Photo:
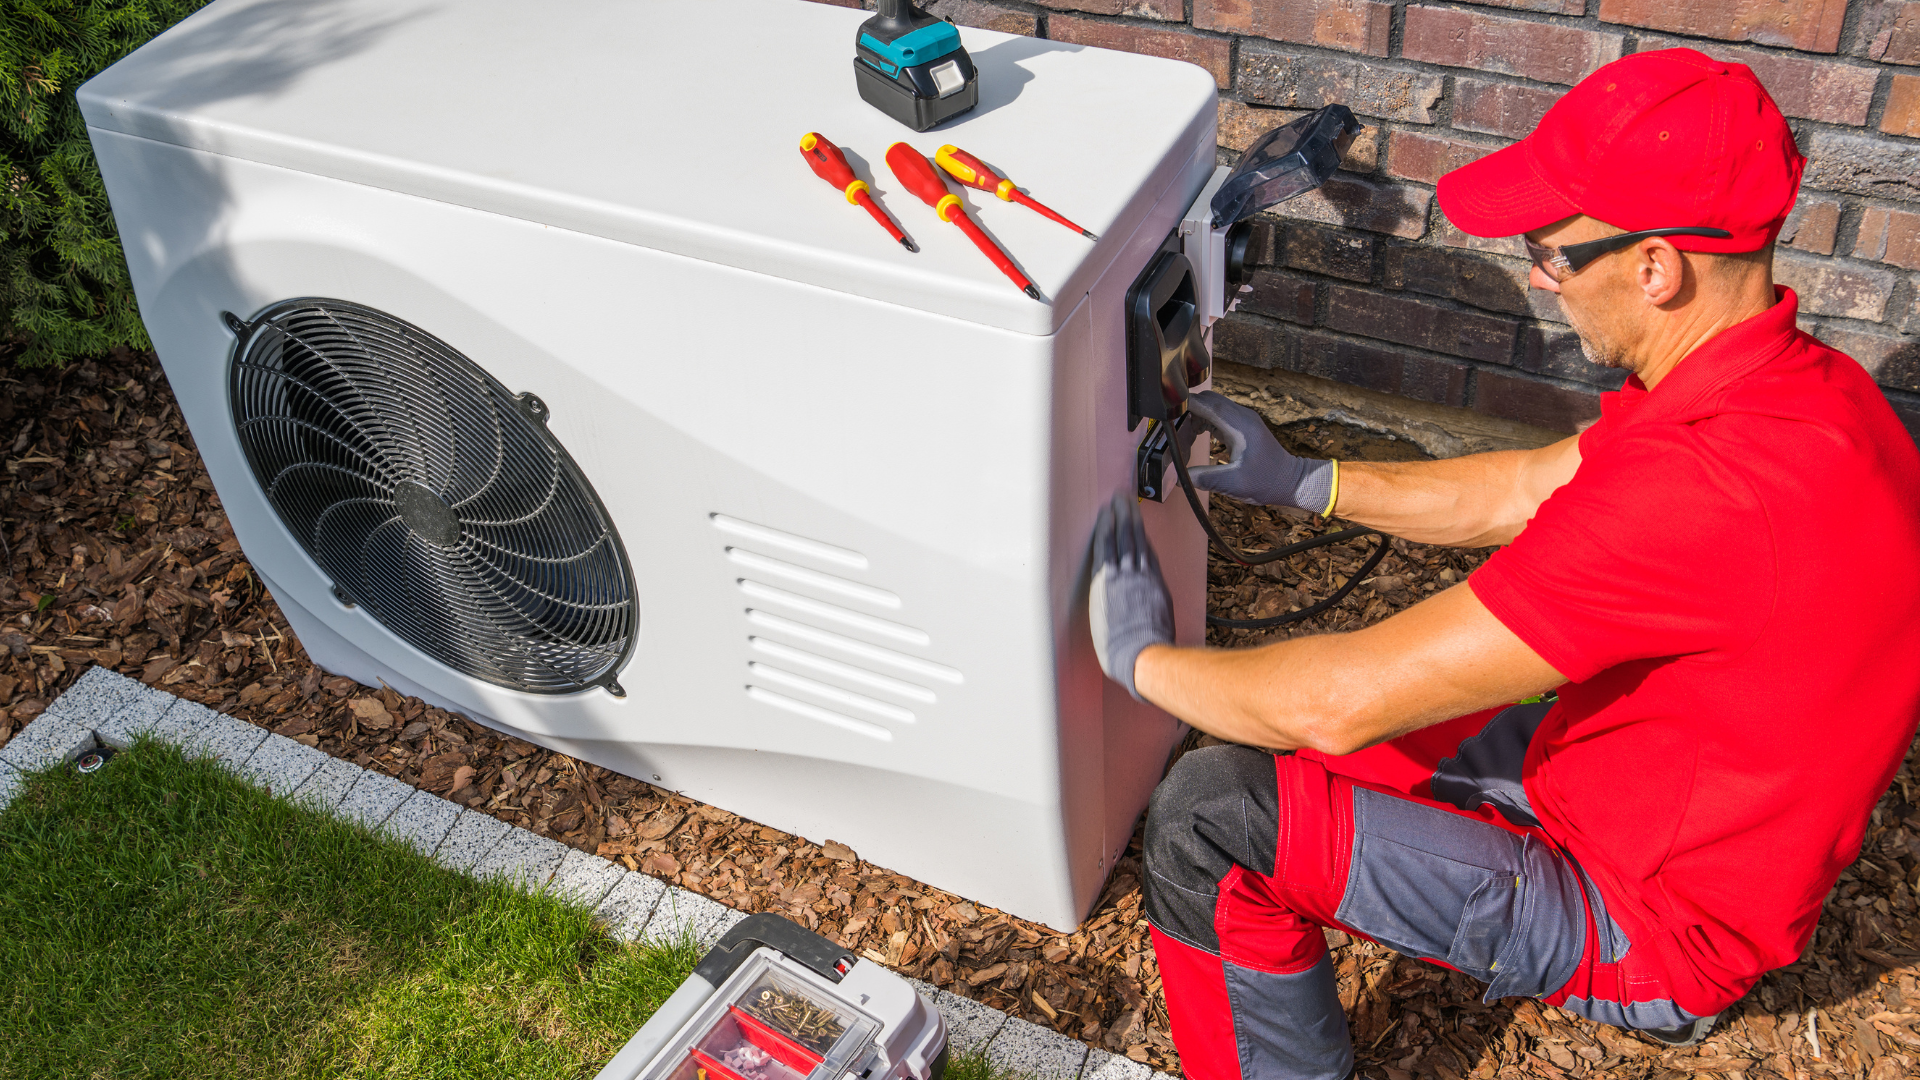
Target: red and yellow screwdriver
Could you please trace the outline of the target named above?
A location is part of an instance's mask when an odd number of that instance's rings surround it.
[[[1004,179],[995,174],[976,157],[950,144],[938,148],[934,160],[945,172],[963,184],[993,193],[1003,200],[1024,205],[1090,239],[1099,239],[1094,234],[1022,192],[1008,179]]]
[[[939,173],[925,156],[904,142],[895,142],[886,152],[885,159],[891,170],[907,189],[935,209],[939,217],[958,226],[986,256],[1026,294],[1036,300],[1042,299],[1039,290],[1014,264],[1010,258],[967,214],[958,196],[951,193]]]
[[[850,203],[862,207],[899,243],[911,252],[919,252],[917,246],[878,205],[868,192],[868,185],[856,178],[843,153],[837,146],[816,132],[809,132],[802,137],[799,146],[805,160],[818,176],[841,189]]]

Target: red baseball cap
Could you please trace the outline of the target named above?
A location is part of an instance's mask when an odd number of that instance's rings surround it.
[[[1703,226],[1728,230],[1729,237],[1670,236],[1677,248],[1706,252],[1756,251],[1774,239],[1793,204],[1805,162],[1777,105],[1747,66],[1716,61],[1693,49],[1677,48],[1628,55],[1595,71],[1554,104],[1527,138],[1440,177],[1437,194],[1444,213],[1464,233],[1490,237],[1523,233],[1581,213],[1629,232],[1657,228]]]

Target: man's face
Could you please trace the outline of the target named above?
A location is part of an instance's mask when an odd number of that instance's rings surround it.
[[[1621,269],[1629,262],[1619,251],[1602,256],[1563,281],[1556,281],[1535,265],[1530,274],[1530,285],[1557,294],[1563,314],[1578,336],[1586,359],[1599,365],[1636,371],[1634,348],[1642,335],[1634,318],[1632,278]],[[1619,230],[1581,214],[1527,233],[1527,238],[1542,246],[1564,246],[1619,234]]]

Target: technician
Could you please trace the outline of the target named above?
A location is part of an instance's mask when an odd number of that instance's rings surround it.
[[[1245,501],[1332,513],[1419,543],[1503,547],[1466,581],[1369,628],[1232,651],[1174,647],[1167,593],[1132,500],[1116,500],[1095,528],[1092,628],[1104,671],[1135,695],[1232,744],[1186,754],[1154,794],[1146,833],[1147,911],[1183,1068],[1195,1080],[1285,1080],[1350,1076],[1355,1060],[1320,927],[1334,927],[1487,981],[1486,1000],[1521,995],[1684,1046],[1768,971],[1799,958],[1839,872],[1857,856],[1870,811],[1914,738],[1920,700],[1920,452],[1860,365],[1796,329],[1797,297],[1771,280],[1771,252],[1805,164],[1779,110],[1748,68],[1681,49],[1629,55],[1570,89],[1526,139],[1441,178],[1437,195],[1450,221],[1473,236],[1525,235],[1534,287],[1554,293],[1590,359],[1632,373],[1585,433],[1544,448],[1417,463],[1328,463],[1289,456],[1255,413],[1206,393],[1191,408],[1231,451],[1230,463],[1193,470],[1198,485]],[[1557,702],[1504,705],[1557,688]]]

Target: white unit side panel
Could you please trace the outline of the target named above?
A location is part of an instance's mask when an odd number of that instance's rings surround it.
[[[371,683],[377,678],[552,745],[810,837],[847,842],[876,862],[993,904],[1069,926],[1077,917],[1061,819],[1048,582],[1048,441],[1053,342],[485,213],[107,132],[93,131],[146,323],[238,536],[317,662]],[[341,607],[316,566],[292,543],[252,478],[232,428],[225,385],[232,341],[219,312],[245,316],[297,295],[335,297],[379,308],[444,339],[514,391],[534,390],[552,407],[552,428],[607,504],[634,566],[641,629],[621,700],[602,692],[539,698],[464,679],[407,647],[361,610]],[[898,711],[855,708],[848,694]]]
[[[964,27],[959,33],[979,71],[980,102],[973,111],[923,135],[912,132],[859,99],[852,67],[855,34],[869,12],[790,0],[576,0],[563,10],[518,0],[216,0],[80,88],[77,99],[90,125],[548,224],[1035,335],[1052,334],[1117,257],[1117,249],[1199,150],[1212,156],[1217,97],[1212,75],[1188,63]],[[1036,303],[1014,288],[965,238],[902,187],[882,162],[887,146],[902,139],[929,156],[944,142],[959,145],[1102,238],[1097,244],[987,192],[950,185],[1035,282],[1049,303]],[[846,150],[852,167],[923,251],[910,255],[804,165],[797,141],[816,130]]]
[[[1135,277],[1177,223],[1212,164],[1211,148],[1186,164],[1191,184],[1170,189],[1147,213],[1123,254],[1057,334],[1059,357],[1077,359],[1055,364],[1053,373],[1050,586],[1062,749],[1062,793],[1070,836],[1076,894],[1092,901],[1125,848],[1184,726],[1156,707],[1138,702],[1100,672],[1088,629],[1089,541],[1096,516],[1115,491],[1132,491],[1137,447],[1148,428],[1127,429],[1124,301]],[[1206,538],[1179,495],[1163,503],[1139,503],[1174,601],[1177,642],[1197,646],[1205,640]],[[1206,440],[1196,440],[1190,460],[1197,465],[1207,460]]]

